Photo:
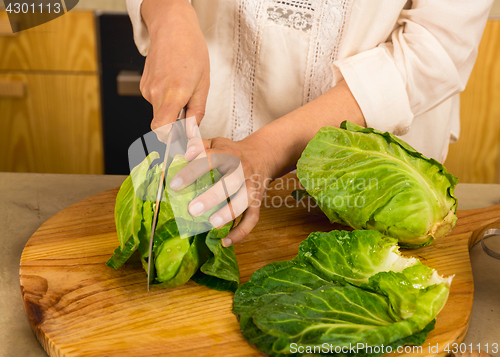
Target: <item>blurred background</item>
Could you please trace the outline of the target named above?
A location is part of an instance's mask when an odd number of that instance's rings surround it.
[[[149,125],[152,118],[152,108],[141,96],[138,86],[145,61],[134,46],[132,35],[132,28],[126,12],[125,0],[80,0],[76,8],[65,15],[45,24],[13,35],[3,4],[0,4],[0,172],[66,173],[79,174],[129,174],[127,151],[133,141],[150,130]],[[482,39],[476,64],[466,89],[461,95],[461,136],[459,142],[451,145],[446,167],[464,183],[500,183],[500,0],[496,0]]]

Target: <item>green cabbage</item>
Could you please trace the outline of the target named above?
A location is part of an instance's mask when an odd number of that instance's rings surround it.
[[[208,189],[222,175],[215,170],[204,175],[191,185],[177,192],[170,190],[169,185],[172,178],[187,162],[182,155],[177,155],[173,160],[166,174],[167,194],[160,203],[157,226],[153,239],[153,244],[150,282],[160,287],[170,288],[184,284],[190,279],[214,289],[235,291],[239,284],[239,271],[233,246],[226,248],[222,247],[221,241],[229,232],[232,222],[219,229],[213,228],[207,219],[219,206],[199,217],[193,218],[188,212],[187,207],[190,201]],[[149,248],[154,211],[163,163],[153,164],[159,157],[158,152],[153,152],[141,163],[133,169],[120,188],[115,205],[115,222],[120,245],[105,265],[115,269],[120,269],[136,250],[138,250],[143,267],[146,272],[149,258]]]
[[[426,245],[450,232],[456,224],[457,201],[453,194],[458,179],[447,172],[445,167],[435,160],[426,158],[403,141],[388,133],[383,133],[371,128],[364,128],[349,122],[343,122],[341,128],[323,127],[309,143],[297,164],[297,175],[301,183],[331,221],[348,225],[356,229],[372,229],[377,230],[388,236],[397,238],[403,247],[416,247]],[[298,191],[297,196],[305,195]]]
[[[300,246],[298,255],[290,261],[277,262],[267,265],[253,273],[249,282],[241,285],[234,295],[233,312],[237,315],[244,338],[265,354],[271,356],[301,356],[299,347],[316,355],[323,355],[325,346],[348,349],[353,346],[362,347],[340,355],[377,356],[387,351],[387,345],[393,349],[408,344],[423,345],[428,333],[434,328],[435,318],[445,304],[449,293],[451,278],[442,278],[432,269],[423,265],[415,258],[404,258],[399,254],[396,239],[386,237],[376,231],[333,231],[329,233],[312,233]],[[386,346],[386,350],[380,351],[381,345]]]

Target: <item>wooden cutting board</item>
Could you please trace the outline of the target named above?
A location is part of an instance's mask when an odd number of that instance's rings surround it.
[[[113,213],[117,188],[86,199],[60,212],[46,222],[29,240],[22,255],[20,266],[20,282],[23,301],[30,323],[38,339],[50,356],[187,356],[260,356],[259,352],[242,338],[236,318],[231,312],[233,293],[212,291],[191,281],[180,287],[169,290],[154,288],[148,293],[146,289],[146,275],[136,254],[121,270],[110,269],[104,264],[118,245]],[[427,247],[404,252],[404,254],[418,257],[422,263],[438,270],[441,275],[455,275],[447,304],[438,316],[436,328],[430,334],[421,352],[413,355],[445,355],[444,349],[447,343],[462,342],[467,331],[473,300],[473,280],[468,249],[480,238],[485,225],[500,227],[500,210],[499,206],[459,212],[458,225],[451,234]],[[287,175],[283,181],[277,181],[269,191],[261,209],[261,220],[246,240],[236,246],[242,282],[246,282],[254,271],[271,262],[290,259],[297,254],[299,244],[312,232],[343,228],[330,224],[321,211],[305,207],[290,196],[291,191],[299,186],[295,176]]]

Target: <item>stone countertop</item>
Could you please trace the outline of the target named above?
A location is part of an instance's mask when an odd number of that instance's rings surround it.
[[[54,174],[0,173],[0,244],[3,253],[0,262],[0,357],[24,357],[47,356],[31,330],[21,299],[19,280],[19,263],[24,246],[34,232],[47,220],[61,210],[85,198],[118,186],[123,182],[125,176],[70,175]],[[470,251],[475,284],[475,298],[469,332],[465,340],[467,344],[472,343],[477,350],[477,343],[481,343],[481,350],[488,343],[491,349],[492,343],[500,344],[500,305],[498,297],[500,296],[500,262],[486,255],[478,244]],[[458,184],[456,194],[459,200],[459,209],[471,209],[500,204],[500,185],[474,184]],[[492,238],[487,242],[490,248],[500,251],[500,239]],[[500,353],[492,353],[500,357]]]
[[[24,357],[47,356],[31,329],[22,303],[19,279],[19,267],[21,255],[26,243],[34,232],[47,220],[61,210],[83,199],[118,186],[124,181],[125,176],[72,175],[40,174],[0,173],[0,243],[2,255],[0,262],[0,357]]]

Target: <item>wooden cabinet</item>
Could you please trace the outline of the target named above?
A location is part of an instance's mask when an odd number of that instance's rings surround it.
[[[96,72],[98,67],[96,53],[97,48],[96,41],[94,13],[89,11],[79,11],[73,10],[64,15],[45,24],[17,33],[13,36],[6,31],[3,36],[0,32],[0,70],[68,71],[75,71]],[[7,13],[1,10],[0,18],[3,22],[8,21]]]
[[[94,17],[92,12],[71,11],[65,15],[43,25],[22,32],[15,36],[0,36],[0,171],[55,173],[101,174],[104,170],[99,80],[96,50],[96,39]],[[6,18],[6,13],[2,12],[0,17]]]
[[[500,20],[489,20],[486,27],[479,49],[478,57],[465,91],[461,95],[461,130],[458,142],[450,145],[450,150],[445,165],[449,171],[459,178],[459,182],[466,183],[500,183]]]
[[[1,171],[56,173],[103,173],[102,142],[99,100],[99,77],[95,74],[0,74],[0,83],[22,83],[25,87],[25,93],[23,97],[0,98],[0,119],[2,127],[0,133]]]

